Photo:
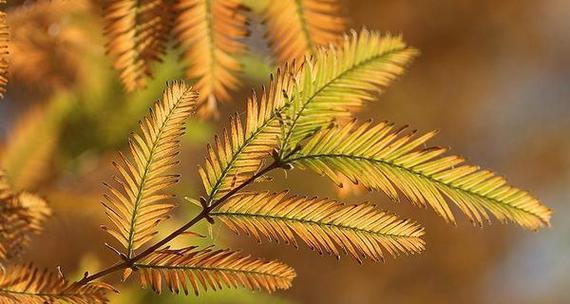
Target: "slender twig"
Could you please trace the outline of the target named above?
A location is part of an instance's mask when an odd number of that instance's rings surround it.
[[[283,163],[276,159],[273,163],[261,170],[233,189],[219,199],[214,201],[211,205],[205,206],[201,212],[184,225],[145,250],[138,254],[119,263],[117,263],[109,267],[94,274],[86,276],[77,283],[83,285],[97,279],[113,273],[133,266],[135,262],[136,262],[151,254],[162,247],[197,223],[204,219],[209,218],[209,212],[224,202],[239,191],[253,182],[260,177],[275,169],[283,166]]]

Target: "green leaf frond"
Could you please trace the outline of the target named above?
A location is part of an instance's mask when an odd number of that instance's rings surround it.
[[[222,221],[232,230],[237,233],[244,232],[260,241],[263,235],[271,240],[282,240],[297,247],[297,238],[301,239],[312,249],[321,254],[325,253],[340,256],[340,248],[345,254],[349,254],[360,262],[364,258],[369,258],[374,261],[383,260],[383,251],[385,250],[395,257],[401,253],[416,253],[423,250],[425,244],[421,237],[424,233],[423,228],[411,221],[399,219],[395,216],[379,210],[372,204],[349,205],[326,199],[310,198],[294,196],[287,197],[287,192],[272,194],[268,192],[262,193],[246,193],[235,196],[210,213],[213,217]]]
[[[403,135],[404,128],[396,129],[392,124],[382,123],[374,125],[370,122],[359,125],[354,121],[340,127],[336,126],[318,133],[287,161],[293,164],[312,169],[329,177],[339,184],[339,176],[343,175],[352,181],[372,189],[383,191],[392,199],[398,199],[398,189],[412,202],[422,206],[428,205],[448,221],[455,222],[454,217],[447,202],[451,201],[474,222],[481,224],[485,221],[490,221],[490,214],[502,221],[511,221],[529,229],[537,229],[549,225],[551,210],[527,192],[508,185],[505,179],[487,170],[480,170],[479,167],[465,164],[463,158],[456,156],[442,156],[447,149],[437,147],[421,148],[437,132],[432,132],[419,136],[414,136],[414,132]]]
[[[278,148],[280,137],[282,146],[293,147],[303,138],[329,123],[333,119],[350,115],[347,111],[359,108],[364,101],[373,98],[371,91],[383,86],[403,71],[403,67],[416,52],[405,45],[399,37],[385,36],[363,30],[360,35],[347,36],[343,45],[338,49],[332,46],[327,50],[321,50],[314,59],[308,59],[303,66],[285,65],[259,97],[254,95],[248,102],[244,127],[237,115],[231,119],[229,131],[225,131],[223,136],[216,139],[213,147],[208,147],[208,155],[205,163],[200,172],[209,202],[219,198],[240,184],[257,171],[262,163],[262,159],[270,155],[273,149]],[[296,87],[292,88],[295,81]]]
[[[234,288],[243,287],[253,290],[263,290],[271,292],[281,289],[287,289],[291,287],[292,281],[296,275],[291,267],[276,261],[267,262],[246,256],[242,256],[237,252],[226,250],[215,250],[209,249],[195,250],[195,246],[180,250],[167,250],[159,251],[151,255],[145,260],[134,265],[138,270],[141,285],[145,288],[150,286],[156,293],[161,293],[163,282],[170,291],[177,294],[181,291],[188,295],[190,289],[189,284],[196,295],[202,290],[206,291],[210,289],[215,291],[224,288]]]
[[[354,111],[358,111],[362,106],[364,102],[375,99],[375,93],[383,89],[404,72],[405,68],[416,55],[417,51],[407,46],[399,36],[385,35],[364,30],[359,34],[353,31],[351,36],[346,36],[343,43],[337,48],[320,49],[313,59],[308,59],[295,77],[296,84],[290,94],[292,102],[285,113],[286,121],[284,125],[283,136],[280,149],[283,154],[295,148],[304,139],[311,135],[320,128],[324,128],[334,120],[352,117]]]
[[[196,105],[197,95],[191,87],[182,82],[171,82],[163,93],[162,100],[156,102],[149,115],[140,122],[140,134],[133,134],[129,142],[130,157],[121,154],[122,164],[113,163],[119,173],[119,177],[115,178],[118,187],[107,185],[108,193],[103,204],[110,221],[114,224],[114,228],[103,227],[127,249],[127,256],[132,257],[134,252],[153,237],[156,233],[156,227],[159,222],[167,218],[170,211],[174,206],[171,195],[165,194],[164,190],[178,182],[180,176],[167,173],[170,169],[177,164],[176,157],[178,153],[179,139],[184,132],[184,126],[187,118],[193,114]]]

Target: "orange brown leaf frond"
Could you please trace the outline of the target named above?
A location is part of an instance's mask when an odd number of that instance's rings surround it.
[[[57,1],[30,1],[24,5],[13,7],[7,17],[7,22],[10,28],[9,57],[9,72],[11,80],[16,85],[21,85],[33,92],[56,89],[73,85],[83,76],[81,60],[87,51],[97,48],[93,42],[94,38],[82,31],[74,19],[65,17],[78,15],[89,16],[90,5],[87,0],[80,0],[68,1],[61,0]]]
[[[166,49],[166,45],[171,27],[171,11],[165,0],[106,0],[103,5],[104,16],[106,23],[105,34],[108,39],[107,49],[109,54],[114,58],[114,67],[119,73],[120,78],[127,91],[131,91],[145,87],[148,78],[152,76],[151,67],[152,63],[160,60]]]
[[[253,236],[259,241],[263,235],[271,240],[282,240],[297,247],[297,238],[301,239],[312,249],[320,254],[327,253],[339,257],[341,251],[352,256],[360,262],[364,258],[369,258],[375,261],[383,260],[383,250],[395,257],[402,253],[408,254],[417,253],[424,249],[425,243],[421,238],[424,233],[423,228],[412,221],[399,219],[395,216],[379,210],[373,204],[347,205],[333,200],[292,196],[287,197],[287,192],[275,193],[263,192],[265,193],[249,193],[236,195],[211,213],[216,218],[221,220],[232,230],[237,233],[241,231]]]
[[[346,21],[340,15],[340,5],[337,0],[280,0],[270,2],[263,14],[264,20],[267,25],[267,37],[270,41],[279,63],[294,59],[301,59],[306,55],[313,55],[319,46],[326,46],[329,44],[335,44],[341,41],[345,28]]]
[[[200,94],[199,100],[200,106],[199,113],[202,117],[216,114],[217,101],[226,101],[230,99],[230,92],[239,86],[237,75],[242,68],[235,56],[246,49],[241,39],[247,35],[246,18],[240,10],[240,0],[180,0],[175,7],[176,19],[174,33],[183,51],[183,59],[186,65],[186,77],[195,81],[194,87]]]
[[[99,304],[108,303],[107,296],[108,292],[114,290],[110,285],[100,282],[96,282],[83,285],[68,282],[58,277],[57,275],[46,270],[41,270],[31,265],[16,265],[8,267],[5,271],[0,272],[0,304],[20,303],[35,304],[58,303],[83,304]]]
[[[13,193],[5,177],[4,171],[0,171],[0,262],[4,260],[13,258],[19,255],[22,251],[22,249],[28,246],[32,235],[37,234],[42,230],[43,223],[47,217],[52,213],[44,200],[33,194],[24,192],[17,194]]]
[[[151,255],[144,261],[135,264],[138,270],[141,286],[150,287],[157,293],[161,293],[164,283],[171,292],[179,294],[182,290],[186,295],[192,290],[197,296],[200,290],[206,291],[210,289],[215,291],[224,288],[232,288],[243,287],[253,290],[262,290],[270,292],[282,289],[288,289],[296,275],[294,270],[290,267],[277,261],[264,261],[241,255],[237,252],[226,250],[213,250],[209,249],[197,250],[193,247],[174,252],[158,252]]]

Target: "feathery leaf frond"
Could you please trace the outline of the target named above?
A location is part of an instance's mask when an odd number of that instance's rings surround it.
[[[19,255],[25,247],[29,244],[31,236],[40,232],[44,221],[51,213],[45,201],[35,195],[25,192],[17,194],[13,193],[6,179],[3,171],[0,171],[0,262],[4,260],[13,258]]]
[[[213,114],[216,110],[216,101],[227,101],[230,96],[230,91],[238,88],[239,82],[236,74],[242,69],[235,55],[244,51],[246,46],[239,40],[247,35],[246,18],[240,11],[240,0],[181,0],[175,5],[176,17],[174,31],[177,39],[181,45],[185,62],[188,66],[186,70],[186,77],[197,82],[193,85],[200,94],[199,101],[200,105],[199,114],[205,116]]]
[[[277,240],[281,239],[297,247],[296,237],[300,238],[312,249],[320,253],[334,254],[339,257],[339,247],[347,254],[351,255],[360,262],[362,258],[369,258],[375,261],[383,259],[383,249],[395,257],[401,253],[416,253],[423,250],[425,244],[421,237],[424,233],[423,228],[416,224],[407,220],[402,220],[393,215],[377,210],[372,204],[347,205],[327,199],[309,198],[294,196],[286,197],[287,192],[272,194],[268,192],[262,193],[251,193],[236,195],[210,214],[225,223],[230,229],[237,233],[243,231],[260,241],[262,236]]]
[[[7,176],[12,186],[18,191],[23,189],[34,188],[50,174],[50,167],[51,161],[56,150],[62,123],[62,119],[70,108],[70,103],[65,99],[56,98],[48,102],[48,104],[34,107],[22,115],[15,121],[12,132],[9,134],[1,152],[1,165],[6,171]]]
[[[27,192],[22,192],[15,197],[10,205],[5,205],[1,208],[3,213],[0,217],[0,249],[0,259],[9,259],[19,255],[29,244],[31,240],[31,235],[38,234],[43,230],[43,225],[47,217],[51,215],[51,210],[47,205],[46,201],[38,196]]]
[[[108,303],[106,296],[108,292],[114,290],[111,286],[104,283],[98,282],[81,285],[70,283],[47,271],[38,269],[32,265],[18,265],[8,267],[4,272],[0,272],[0,304],[23,303],[35,304],[58,303],[83,304]]]
[[[105,197],[106,201],[103,205],[110,220],[114,225],[115,229],[104,228],[120,242],[127,250],[127,257],[132,257],[134,252],[153,237],[156,233],[156,225],[161,221],[167,218],[169,212],[174,206],[171,196],[161,192],[179,181],[178,175],[171,175],[167,171],[178,163],[175,159],[177,154],[179,137],[183,134],[185,121],[192,114],[195,109],[197,95],[189,86],[182,82],[172,82],[166,88],[160,101],[156,102],[150,113],[140,124],[140,134],[133,134],[129,142],[130,158],[121,154],[122,164],[114,164],[121,176],[114,179],[121,187],[107,186],[109,192]]]
[[[230,119],[230,130],[224,130],[223,135],[215,138],[214,146],[208,146],[207,156],[204,166],[199,169],[203,184],[208,195],[209,203],[221,197],[246,180],[256,172],[262,164],[262,160],[268,156],[273,148],[277,146],[280,133],[280,126],[278,118],[278,114],[288,100],[282,93],[290,90],[292,83],[289,66],[285,66],[283,72],[277,70],[276,79],[271,81],[266,91],[264,88],[259,96],[255,95],[247,101],[246,118],[242,121],[237,114]]]
[[[335,44],[342,40],[342,34],[345,30],[345,20],[340,15],[340,5],[337,0],[282,0],[278,1],[270,1],[263,13],[263,18],[267,25],[267,36],[280,63],[295,59],[301,59],[306,55],[311,55],[315,54],[319,46],[326,46],[330,44]]]
[[[6,92],[6,86],[8,82],[8,54],[9,56],[8,48],[8,44],[10,36],[9,29],[7,22],[6,14],[0,11],[0,99],[4,97],[4,93]]]
[[[143,88],[146,84],[147,78],[151,76],[151,64],[160,60],[165,51],[171,25],[170,9],[164,0],[108,0],[103,3],[104,16],[106,23],[105,33],[108,39],[107,49],[109,54],[115,58],[114,67],[119,73],[121,80],[128,92],[139,88]]]
[[[242,256],[237,252],[226,250],[213,250],[209,249],[195,250],[195,246],[174,252],[168,251],[159,251],[149,256],[145,261],[134,263],[138,270],[141,285],[146,288],[150,286],[156,293],[161,293],[163,281],[171,292],[178,293],[182,290],[185,294],[189,293],[188,282],[197,296],[201,288],[205,291],[209,289],[216,290],[224,288],[231,288],[244,287],[253,290],[263,290],[271,292],[281,289],[287,289],[291,287],[291,283],[296,275],[291,267],[276,261],[266,262],[246,256]]]
[[[333,120],[352,116],[351,112],[360,108],[365,101],[374,100],[373,92],[383,89],[404,72],[406,66],[417,53],[414,49],[407,47],[400,37],[387,35],[383,36],[377,33],[364,30],[359,34],[353,32],[352,36],[346,36],[343,44],[338,48],[320,49],[314,60],[309,59],[295,78],[297,83],[290,95],[292,99],[291,105],[287,110],[285,114],[289,120],[284,124],[284,133],[281,146],[282,153],[295,148],[299,142],[311,135],[320,128],[324,128]]]
[[[348,110],[361,105],[363,101],[373,98],[369,91],[384,84],[403,71],[403,65],[415,54],[414,50],[407,48],[400,38],[390,37],[382,37],[378,34],[364,31],[357,37],[347,38],[341,50],[335,51],[334,47],[320,52],[315,59],[298,68],[293,65],[285,65],[274,81],[269,84],[268,92],[262,94],[261,98],[255,96],[248,102],[245,131],[241,126],[241,122],[238,117],[232,118],[230,131],[225,133],[223,138],[217,138],[214,148],[208,148],[208,155],[205,166],[199,170],[210,201],[219,198],[252,175],[259,169],[263,157],[268,155],[277,145],[274,141],[285,136],[289,142],[297,142],[320,127],[325,126],[334,118],[349,115]],[[312,75],[318,76],[315,81],[304,83],[304,87],[293,88],[293,81],[303,79],[307,81],[311,79]],[[281,125],[288,134],[283,135],[284,131],[277,128]],[[336,60],[336,55],[342,55],[340,61]],[[373,80],[373,76],[382,78]]]
[[[415,138],[413,133],[402,135],[404,128],[396,129],[391,124],[383,123],[374,125],[370,122],[359,125],[354,121],[342,127],[335,127],[318,133],[297,153],[288,160],[292,163],[312,169],[325,175],[338,182],[339,174],[348,177],[352,182],[361,184],[369,188],[384,191],[391,199],[398,199],[398,189],[411,201],[422,206],[428,205],[448,221],[454,222],[454,217],[448,205],[447,200],[451,201],[473,221],[482,224],[484,220],[490,220],[490,214],[502,221],[511,221],[529,229],[536,229],[549,225],[551,210],[527,192],[508,185],[505,179],[487,170],[480,170],[478,166],[465,165],[463,158],[456,156],[441,157],[447,149],[437,147],[429,148],[419,148],[435,135],[435,131]]]

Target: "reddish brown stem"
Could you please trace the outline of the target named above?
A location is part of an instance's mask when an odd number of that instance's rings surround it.
[[[266,174],[270,171],[283,166],[280,161],[275,161],[270,165],[255,174],[235,188],[230,191],[219,199],[214,201],[211,205],[206,207],[197,215],[184,225],[142,252],[134,256],[123,261],[91,275],[86,276],[77,283],[83,285],[97,279],[130,267],[136,262],[151,254],[165,245],[178,236],[186,231],[200,221],[208,217],[211,210],[212,210],[224,202],[245,187],[253,182],[258,178]]]

